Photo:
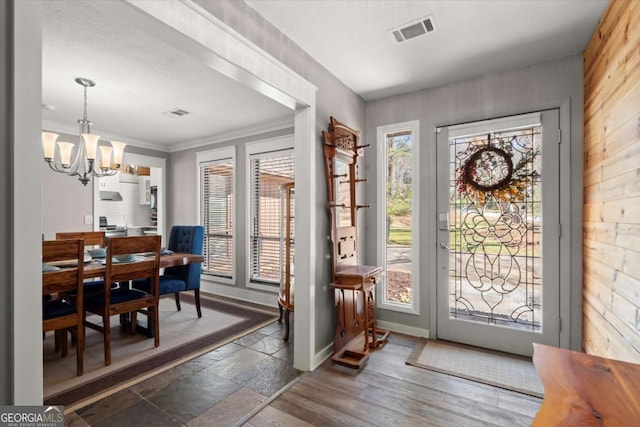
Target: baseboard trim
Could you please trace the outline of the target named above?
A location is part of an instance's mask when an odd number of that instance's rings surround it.
[[[331,343],[325,347],[320,351],[314,355],[313,365],[311,368],[312,371],[316,369],[329,358],[330,358],[333,352],[333,343]]]
[[[201,282],[201,291],[220,296],[227,297],[242,301],[253,303],[270,307],[277,307],[277,294],[270,293],[266,293],[245,288],[239,288],[232,286],[216,283],[203,279]]]
[[[429,330],[427,329],[419,328],[387,321],[377,320],[376,325],[381,329],[385,329],[392,332],[402,333],[403,334],[412,336],[419,337],[429,338]]]

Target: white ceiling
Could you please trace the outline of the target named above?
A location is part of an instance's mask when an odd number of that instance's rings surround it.
[[[439,85],[500,70],[510,69],[581,52],[586,45],[606,4],[606,0],[416,1],[393,0],[351,1],[303,1],[245,0],[249,4],[354,91],[368,100]],[[97,86],[88,90],[88,117],[94,124],[92,131],[107,140],[118,139],[144,147],[170,151],[216,137],[267,124],[291,121],[293,114],[289,109],[239,84],[144,32],[114,19],[90,2],[59,0],[44,2],[43,39],[43,103],[55,106],[55,111],[42,110],[46,129],[76,134],[76,121],[82,116],[82,87],[75,83],[76,76],[95,80]],[[436,32],[398,44],[387,30],[431,14],[437,26]],[[176,107],[194,113],[182,118],[165,117],[161,114]]]
[[[43,109],[43,121],[50,130],[78,134],[77,120],[82,116],[83,88],[74,81],[76,77],[84,77],[96,81],[96,86],[88,89],[88,119],[94,123],[92,132],[102,136],[104,140],[120,140],[144,147],[165,150],[175,149],[176,143],[192,144],[211,137],[282,120],[293,122],[293,111],[239,84],[142,31],[117,21],[89,3],[65,0],[44,2],[43,37],[43,103],[55,106],[54,112]],[[162,113],[175,108],[180,108],[193,113],[180,118],[162,116]]]
[[[606,5],[608,0],[437,0],[433,1],[377,0],[308,0],[302,1],[280,0],[244,0],[253,8],[354,91],[367,100],[371,100],[425,88],[441,86],[448,83],[497,71],[512,69],[582,52],[589,40]],[[431,14],[438,28],[435,32],[397,44],[389,30],[423,17]]]

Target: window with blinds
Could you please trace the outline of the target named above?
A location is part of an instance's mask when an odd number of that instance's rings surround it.
[[[204,256],[203,271],[207,273],[227,278],[233,278],[233,252],[234,191],[233,181],[234,177],[234,165],[233,158],[204,162],[200,163],[201,197],[201,222],[205,229],[204,246]]]
[[[249,157],[250,161],[249,181],[250,189],[250,281],[271,284],[278,284],[280,280],[280,265],[282,253],[280,248],[281,236],[281,222],[284,215],[283,206],[280,200],[280,187],[284,184],[294,182],[294,157],[293,150],[288,149],[267,153],[254,154]]]

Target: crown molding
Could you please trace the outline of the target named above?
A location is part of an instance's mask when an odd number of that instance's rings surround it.
[[[295,124],[293,116],[245,127],[236,130],[205,138],[181,142],[170,145],[167,151],[172,153],[205,146],[211,145],[260,134],[284,129],[293,128]]]

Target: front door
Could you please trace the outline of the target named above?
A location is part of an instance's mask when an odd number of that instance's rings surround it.
[[[532,342],[559,346],[559,110],[546,110],[542,112],[439,128],[437,135],[437,188],[438,231],[437,338],[523,355],[532,355]]]

